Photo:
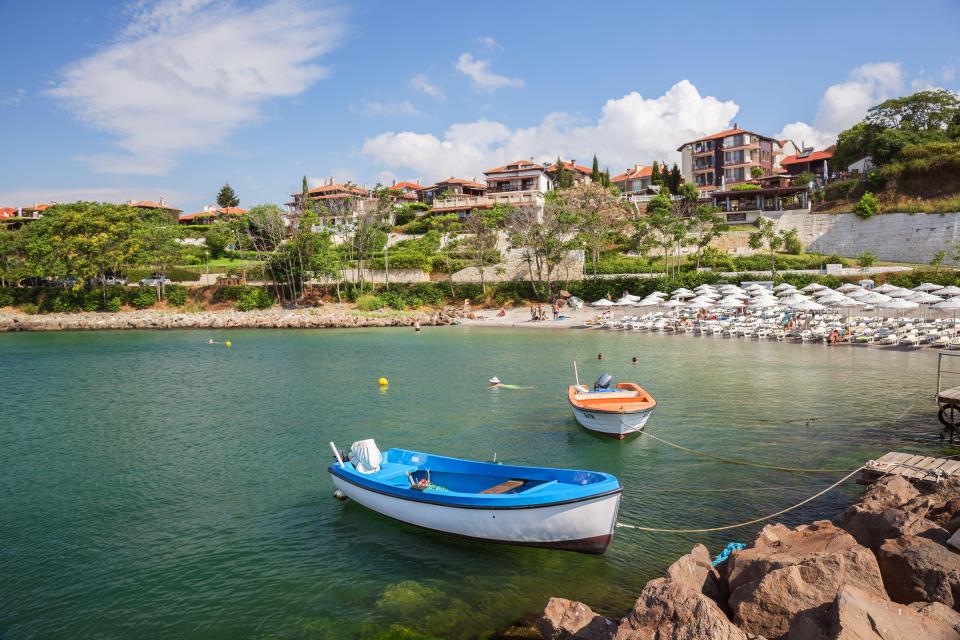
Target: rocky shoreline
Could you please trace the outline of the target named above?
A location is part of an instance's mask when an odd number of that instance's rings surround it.
[[[31,315],[13,312],[0,312],[0,331],[64,331],[163,329],[281,328],[349,328],[372,327],[409,327],[418,322],[423,326],[439,326],[452,323],[450,317],[442,312],[416,312],[400,314],[363,314],[346,309],[326,310],[319,308],[302,309],[273,309],[243,312],[232,310],[190,313],[158,310],[128,311],[113,313],[90,312],[72,313],[58,313]]]
[[[699,544],[669,567],[665,576],[648,582],[632,609],[619,620],[595,614],[586,604],[552,597],[537,624],[541,637],[552,640],[959,640],[960,632],[960,479],[953,479],[921,491],[901,477],[885,477],[870,487],[863,497],[832,522],[824,520],[792,528],[779,524],[766,525],[753,543],[713,568],[708,550]]]

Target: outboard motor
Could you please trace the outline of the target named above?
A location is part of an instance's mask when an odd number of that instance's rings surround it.
[[[594,391],[609,391],[613,384],[613,380],[612,376],[608,373],[604,373],[597,379],[594,385]]]

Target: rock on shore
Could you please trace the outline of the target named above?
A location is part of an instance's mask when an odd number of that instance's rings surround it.
[[[586,604],[552,597],[538,625],[543,638],[554,640],[960,640],[960,554],[946,542],[949,534],[960,529],[960,481],[951,480],[922,492],[900,477],[887,477],[873,484],[859,501],[839,516],[837,523],[820,521],[792,528],[779,524],[766,525],[752,544],[713,569],[707,549],[699,544],[669,567],[664,577],[648,581],[633,608],[617,621],[593,612]]]
[[[336,328],[413,326],[417,321],[424,326],[448,325],[450,321],[446,314],[421,312],[394,315],[362,314],[341,309],[308,308],[304,309],[271,309],[256,311],[208,311],[193,313],[153,310],[106,313],[95,312],[30,315],[19,313],[0,313],[0,331],[118,330],[133,329],[209,329],[232,328]]]

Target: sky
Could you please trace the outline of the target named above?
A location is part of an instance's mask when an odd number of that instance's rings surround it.
[[[331,177],[369,186],[403,179],[427,184],[449,176],[482,179],[482,170],[517,159],[572,159],[589,166],[594,154],[614,175],[637,163],[680,160],[676,148],[684,142],[734,125],[821,149],[883,99],[934,86],[960,91],[960,0],[841,2],[689,2],[681,3],[490,2],[479,6],[456,2],[309,2],[302,0],[0,0],[0,23],[7,45],[0,66],[0,206],[23,206],[46,201],[165,199],[189,213],[213,202],[221,185],[229,180],[244,206],[285,202],[307,176],[312,185]]]

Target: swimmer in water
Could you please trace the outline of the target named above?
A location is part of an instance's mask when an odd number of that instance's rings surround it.
[[[210,339],[209,339],[207,344],[215,344],[214,340],[212,338]]]
[[[638,360],[636,356],[635,355],[632,359],[632,363],[633,365],[637,365],[638,364]]]
[[[504,386],[501,382],[498,377],[494,376],[489,381],[489,386],[491,389],[494,388],[499,388]]]

